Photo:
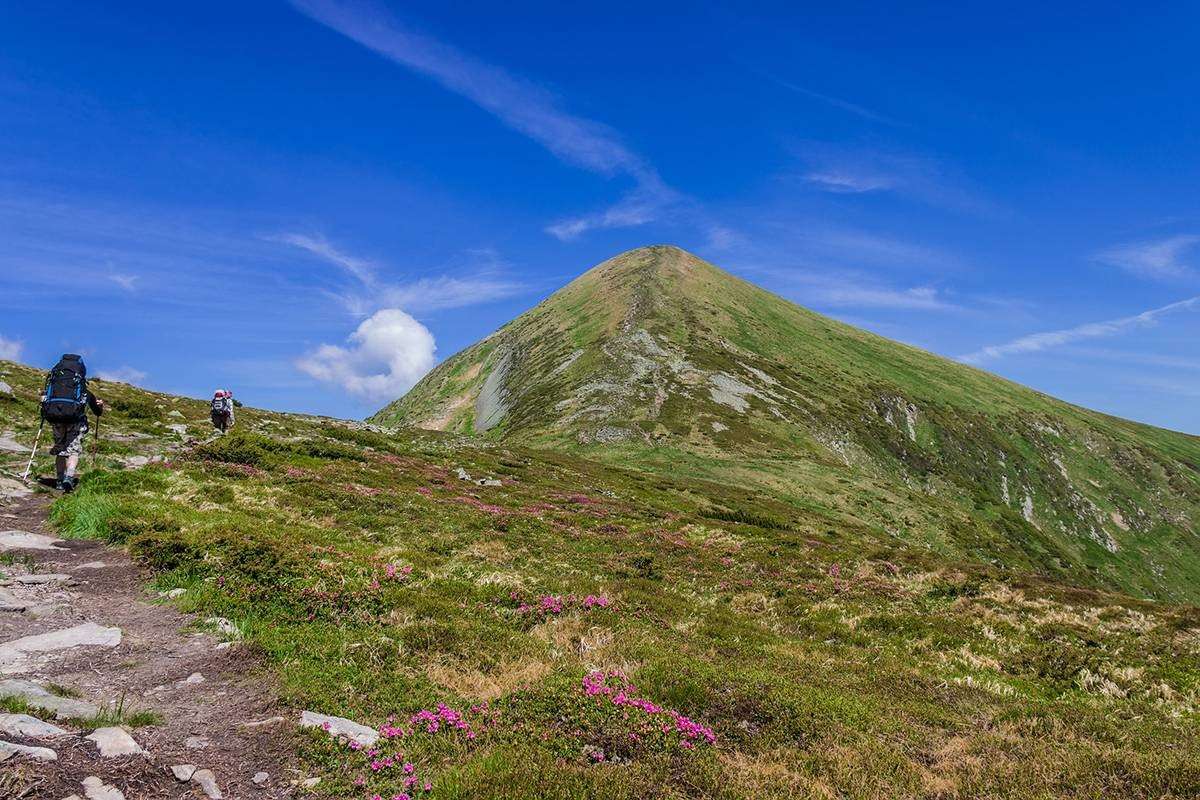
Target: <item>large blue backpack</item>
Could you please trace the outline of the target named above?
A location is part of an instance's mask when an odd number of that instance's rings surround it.
[[[85,417],[86,407],[86,369],[80,356],[66,353],[49,373],[41,405],[42,418],[51,423],[74,423]]]

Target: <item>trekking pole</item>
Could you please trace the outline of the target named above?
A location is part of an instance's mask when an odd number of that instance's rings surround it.
[[[23,483],[27,483],[28,476],[31,470],[33,461],[37,451],[38,446],[44,425],[44,417],[40,422],[31,454],[25,471],[21,479]]]
[[[99,449],[99,439],[100,423],[101,417],[97,415],[95,420],[96,424],[93,449],[91,463],[93,471],[96,467],[96,463],[97,453]]]

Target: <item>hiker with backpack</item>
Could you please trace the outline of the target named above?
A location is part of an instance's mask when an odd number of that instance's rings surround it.
[[[234,424],[234,404],[232,392],[228,390],[217,389],[211,402],[211,417],[212,423],[217,430],[223,433]]]
[[[104,403],[88,390],[85,366],[81,356],[74,354],[64,354],[60,360],[49,372],[41,405],[42,424],[49,422],[55,440],[50,452],[56,457],[56,488],[68,493],[74,489],[79,459],[83,452],[84,440],[89,429],[86,411],[90,408],[98,420],[104,410]]]

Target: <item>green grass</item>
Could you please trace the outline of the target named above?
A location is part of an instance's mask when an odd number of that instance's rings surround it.
[[[159,466],[88,474],[78,491],[54,504],[54,521],[65,533],[120,543],[155,570],[157,586],[189,588],[179,601],[189,613],[233,619],[285,703],[381,725],[444,704],[463,713],[475,733],[421,730],[383,745],[384,756],[400,751],[437,798],[600,797],[1189,797],[1199,792],[1200,615],[1194,607],[1152,603],[914,547],[823,503],[791,504],[733,485],[619,469],[568,455],[413,433],[386,434],[294,419],[286,442],[259,431],[240,431]],[[583,692],[582,679],[591,669],[622,670],[642,697],[713,729],[717,742],[688,748]],[[304,738],[303,757],[330,797],[391,796],[405,788],[400,767],[370,771],[366,758],[316,732]],[[483,489],[453,476],[460,465],[473,475],[504,475],[505,487]],[[567,598],[560,614],[521,609],[547,595]],[[583,607],[586,595],[603,595],[612,605]]]

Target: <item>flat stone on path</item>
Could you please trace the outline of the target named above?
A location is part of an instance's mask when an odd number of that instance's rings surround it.
[[[209,769],[199,769],[191,776],[191,781],[199,786],[206,796],[212,800],[222,800],[223,795],[216,782],[215,776]]]
[[[125,729],[118,727],[106,727],[97,729],[85,738],[96,743],[102,757],[109,758],[145,754],[145,752]]]
[[[57,753],[49,748],[29,746],[0,741],[0,763],[14,756],[26,756],[41,761],[57,761]]]
[[[7,591],[0,589],[0,612],[23,612],[27,607],[27,603],[17,598]]]
[[[187,749],[203,749],[208,748],[211,744],[210,740],[204,736],[193,735],[186,738],[184,744]]]
[[[23,637],[0,645],[0,674],[8,674],[24,672],[28,670],[24,663],[29,655],[56,651],[82,646],[94,646],[113,647],[121,643],[121,629],[114,627],[106,627],[91,623],[83,624],[47,633]]]
[[[24,585],[39,585],[53,583],[63,582],[71,580],[72,576],[64,573],[34,573],[14,576],[10,580],[11,582]]]
[[[190,781],[193,775],[197,770],[197,766],[190,764],[184,764],[180,765],[174,765],[170,767],[173,774],[176,779],[181,782],[185,782]]]
[[[258,786],[262,786],[268,782],[270,777],[268,772],[260,771],[255,774],[251,779],[254,784]]]
[[[82,783],[87,800],[125,800],[123,793],[112,785],[104,784],[102,780],[95,776],[88,776]]]
[[[86,719],[99,715],[99,708],[91,703],[52,694],[40,685],[24,680],[10,679],[0,681],[0,697],[12,697],[21,699],[26,705],[55,713],[57,719],[81,718]]]
[[[376,743],[379,737],[379,733],[373,729],[348,719],[320,714],[304,710],[301,714],[300,723],[302,727],[321,728],[333,736],[344,736],[364,746],[370,746]]]
[[[109,565],[102,561],[91,561],[76,566],[76,569],[86,569],[90,570],[95,569],[102,569]]]
[[[49,550],[64,549],[56,546],[63,541],[46,535],[17,530],[0,531],[0,551],[24,549],[35,550]]]
[[[23,714],[0,713],[0,734],[11,736],[37,739],[71,735],[69,731],[31,716]]]

